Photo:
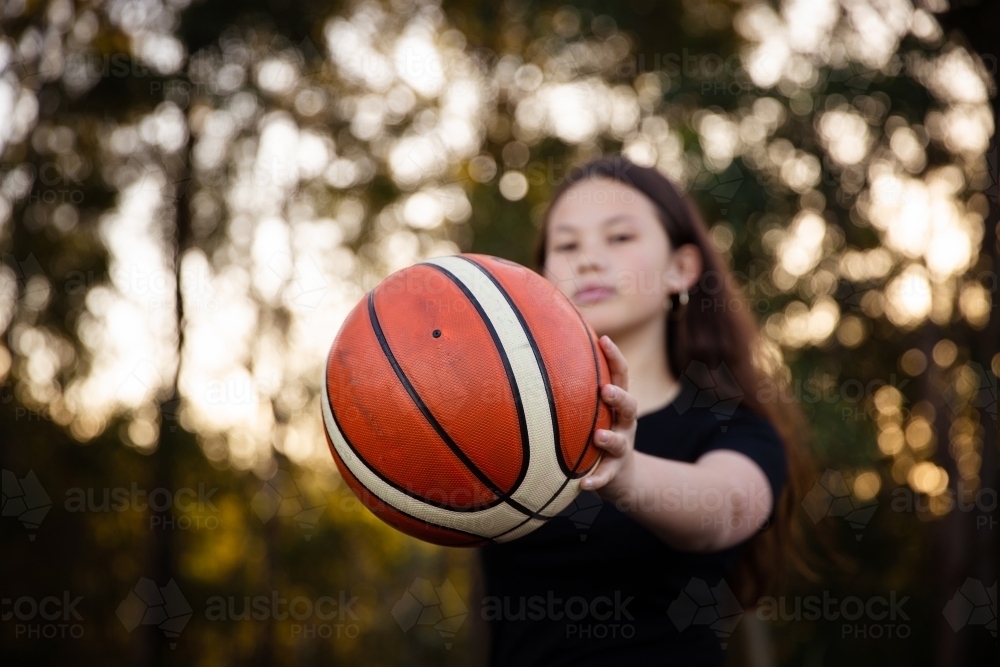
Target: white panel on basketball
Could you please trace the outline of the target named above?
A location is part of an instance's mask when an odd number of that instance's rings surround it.
[[[423,262],[437,265],[446,269],[458,278],[477,301],[497,333],[514,375],[525,416],[529,440],[529,463],[526,475],[511,497],[532,511],[538,511],[559,491],[565,478],[557,458],[552,416],[542,374],[526,333],[511,305],[491,279],[474,263],[456,256],[430,258]]]
[[[327,376],[325,370],[322,382],[322,408],[325,426],[338,454],[348,468],[364,487],[385,503],[402,512],[427,522],[481,536],[492,538],[513,530],[526,519],[525,515],[506,503],[501,503],[479,511],[460,512],[434,506],[406,494],[384,481],[363,461],[356,457],[334,421],[329,399]],[[501,541],[514,538],[505,536]]]
[[[570,479],[564,488],[541,513],[543,516],[551,518],[557,515],[574,500],[579,492],[579,487],[582,477],[575,479]],[[599,457],[588,472],[588,475],[598,465],[601,459]]]
[[[511,541],[532,532],[546,523],[545,521],[533,518],[528,520],[523,524],[513,529],[494,538],[494,541],[501,543]]]
[[[551,501],[540,514],[548,519],[555,517],[576,498],[580,490],[579,486],[582,478],[570,478],[565,486]],[[515,539],[531,532],[546,522],[539,519],[532,519],[526,523],[496,538],[496,542],[505,542]],[[600,455],[587,473],[591,472],[600,464]]]

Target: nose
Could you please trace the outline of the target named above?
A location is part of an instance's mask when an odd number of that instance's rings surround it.
[[[603,274],[607,268],[608,264],[608,260],[606,249],[601,241],[590,240],[584,239],[581,243],[580,251],[575,258],[574,267],[574,272],[576,276],[582,276],[590,273]]]

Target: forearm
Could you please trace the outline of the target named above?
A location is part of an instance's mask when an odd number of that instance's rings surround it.
[[[769,484],[761,471],[747,468],[755,465],[742,455],[731,451],[711,452],[696,463],[685,463],[633,451],[633,459],[614,484],[602,495],[619,509],[649,529],[676,550],[703,552],[725,549],[747,539],[764,526],[769,516],[772,502]]]

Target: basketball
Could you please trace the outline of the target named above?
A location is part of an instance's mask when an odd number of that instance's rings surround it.
[[[598,464],[601,452],[592,442],[595,429],[610,429],[613,414],[598,393],[609,380],[609,368],[595,333],[572,302],[544,277],[521,265],[488,255],[468,253],[429,259],[394,272],[374,288],[349,312],[328,353],[322,387],[322,412],[328,444],[343,479],[362,503],[384,522],[409,535],[443,546],[472,546],[513,540],[537,529],[571,503],[579,493],[579,481]]]

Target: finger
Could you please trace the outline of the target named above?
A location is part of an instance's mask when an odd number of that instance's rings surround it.
[[[628,367],[626,359],[617,346],[607,335],[603,335],[600,340],[603,346],[611,375],[611,382],[616,385],[621,387],[627,391],[628,387]]]
[[[637,399],[629,393],[614,385],[608,384],[603,387],[604,399],[616,412],[620,423],[628,423],[637,418]]]
[[[596,432],[594,440],[595,445],[615,457],[619,457],[624,456],[627,451],[628,445],[628,441],[624,434],[614,432],[608,430],[600,429]]]
[[[596,490],[601,488],[611,481],[614,475],[615,467],[609,460],[603,460],[593,472],[581,480],[581,487],[587,490]]]

